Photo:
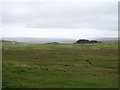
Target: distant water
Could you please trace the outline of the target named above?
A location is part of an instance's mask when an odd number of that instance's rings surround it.
[[[16,37],[12,38],[14,37],[10,38],[12,37],[9,37],[5,38],[1,38],[4,40],[14,41],[19,42],[25,43],[36,44],[41,44],[53,42],[64,43],[74,43],[78,40],[76,39],[71,39],[57,38],[26,38],[22,37],[24,38],[20,37]],[[118,41],[118,38],[99,38],[95,39],[91,39],[91,40],[95,40],[103,42],[112,42],[116,41],[114,42]]]
[[[3,38],[3,40],[7,40],[12,41],[25,43],[36,44],[41,44],[53,42],[64,43],[72,43],[76,42],[76,40],[70,39],[61,39],[57,38],[59,39],[55,38],[57,39],[53,38]]]
[[[34,44],[41,44],[54,42],[63,43],[75,43],[71,41],[72,42],[68,41],[18,41],[20,40],[16,41],[17,42],[25,43]]]

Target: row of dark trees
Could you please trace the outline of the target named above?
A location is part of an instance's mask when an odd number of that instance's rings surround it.
[[[74,43],[101,43],[101,42],[94,40],[81,39],[78,40]]]

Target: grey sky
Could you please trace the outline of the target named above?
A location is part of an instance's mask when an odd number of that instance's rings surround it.
[[[117,37],[117,23],[118,17],[117,19],[118,9],[118,3],[116,2],[106,1],[105,3],[105,0],[100,2],[100,0],[98,0],[90,2],[89,0],[85,0],[85,2],[80,2],[77,0],[73,0],[64,2],[60,2],[60,0],[57,2],[55,0],[51,0],[47,1],[47,0],[45,2],[41,2],[35,3],[37,2],[31,3],[25,3],[27,2],[19,3],[5,3],[1,4],[2,6],[2,36],[5,37],[17,37],[15,36],[22,37],[38,37],[57,38],[80,38],[107,37]]]

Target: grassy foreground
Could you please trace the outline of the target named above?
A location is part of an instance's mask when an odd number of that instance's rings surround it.
[[[12,44],[12,42],[3,42],[3,88],[117,88],[118,86],[118,76],[117,72],[118,64],[118,43],[115,42],[111,43],[106,43],[86,44],[39,44],[33,45],[29,44],[17,43]]]

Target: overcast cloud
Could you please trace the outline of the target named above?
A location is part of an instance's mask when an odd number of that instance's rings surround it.
[[[99,2],[99,0],[92,2],[82,2],[76,2],[79,0],[70,0],[75,2],[71,3],[73,2],[57,2],[53,0],[48,0],[50,1],[35,3],[5,3],[1,4],[2,6],[2,13],[0,13],[2,16],[2,27],[1,32],[2,30],[2,37],[36,37],[59,38],[88,38],[111,37],[117,37],[117,33],[118,31],[117,27],[117,23],[118,17],[117,19],[118,9],[118,3],[116,2],[108,2],[110,1],[104,2],[105,1]]]

